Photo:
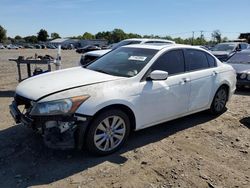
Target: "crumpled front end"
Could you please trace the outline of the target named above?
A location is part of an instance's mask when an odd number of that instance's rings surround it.
[[[49,148],[58,149],[70,149],[75,148],[77,144],[75,137],[76,130],[79,129],[79,125],[82,125],[87,122],[87,118],[79,114],[75,114],[55,115],[44,115],[40,116],[36,115],[32,115],[32,111],[36,102],[29,99],[16,94],[12,103],[9,107],[10,108],[10,112],[17,124],[21,123],[25,125],[42,134],[45,143]]]

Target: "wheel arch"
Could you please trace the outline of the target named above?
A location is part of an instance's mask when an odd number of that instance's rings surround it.
[[[134,131],[136,128],[136,120],[135,115],[132,109],[126,105],[124,104],[118,103],[114,103],[116,104],[110,104],[106,106],[104,106],[96,111],[93,116],[92,115],[89,121],[88,120],[87,126],[84,132],[83,137],[85,138],[88,131],[90,127],[92,122],[95,118],[96,117],[103,112],[109,110],[113,109],[117,109],[121,110],[128,115],[128,116],[130,123],[131,128],[130,130]]]
[[[223,87],[225,87],[227,91],[227,102],[229,100],[230,92],[230,87],[229,83],[225,82],[221,84],[217,89],[214,95],[215,95],[218,90]]]
[[[107,106],[106,106],[102,108],[95,113],[93,117],[93,119],[100,114],[105,111],[113,109],[117,109],[121,110],[128,115],[128,117],[130,121],[131,126],[131,130],[135,130],[136,128],[136,120],[135,115],[131,108],[126,105],[122,104],[112,104]]]

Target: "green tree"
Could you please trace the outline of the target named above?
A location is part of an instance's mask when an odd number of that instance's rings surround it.
[[[227,42],[228,40],[228,38],[227,37],[223,37],[222,40],[222,42]]]
[[[37,37],[33,35],[32,36],[28,36],[24,37],[24,40],[28,43],[37,43],[38,41]]]
[[[217,42],[215,43],[220,43],[222,41],[221,32],[218,30],[214,30],[216,31],[213,31],[212,35],[211,33],[213,41]]]
[[[23,38],[21,36],[17,35],[16,35],[14,39],[17,40],[21,40]]]
[[[2,42],[6,39],[6,35],[7,31],[0,25],[0,42]]]
[[[103,39],[108,40],[109,43],[111,43],[112,39],[112,35],[110,31],[105,31],[107,32],[102,31],[104,32],[98,32],[95,36],[96,39]]]
[[[126,33],[126,38],[142,38],[142,36],[138,34],[132,33],[128,33],[127,35]]]
[[[111,41],[112,43],[116,43],[127,38],[127,36],[125,32],[121,29],[114,29],[111,33],[112,36]]]
[[[88,32],[86,32],[82,35],[82,39],[95,39],[95,36],[92,34]]]
[[[37,34],[37,38],[39,42],[40,41],[46,42],[49,36],[47,31],[45,29],[41,29]]]
[[[54,32],[52,33],[51,34],[51,38],[54,39],[61,38],[59,34],[55,32]]]

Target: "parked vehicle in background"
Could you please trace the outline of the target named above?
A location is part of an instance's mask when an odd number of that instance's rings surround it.
[[[15,45],[11,44],[10,44],[8,46],[7,44],[7,49],[16,49],[16,50],[20,48]]]
[[[33,45],[27,44],[23,46],[25,47],[23,48],[30,49],[34,49],[35,47]]]
[[[206,46],[198,45],[196,45],[196,46],[205,50],[209,50]]]
[[[51,49],[56,49],[56,47],[54,45],[50,44],[49,43],[46,47],[46,48]]]
[[[37,44],[34,46],[36,49],[42,49],[41,45]]]
[[[79,53],[85,53],[90,51],[101,50],[102,48],[98,46],[94,45],[90,45],[80,48],[76,49],[76,52]]]
[[[223,62],[227,61],[235,52],[243,50],[247,48],[248,46],[248,44],[244,42],[227,42],[225,43],[220,43],[214,46],[211,50],[213,55],[214,55],[220,60]]]
[[[123,145],[131,131],[143,129],[164,122],[208,109],[214,114],[223,113],[227,102],[235,91],[236,75],[233,67],[220,62],[209,52],[200,48],[183,45],[163,45],[142,44],[138,45],[131,45],[118,48],[103,56],[87,66],[81,66],[48,73],[24,80],[17,86],[14,100],[10,107],[11,113],[17,123],[22,123],[40,131],[44,134],[44,141],[51,148],[72,148],[76,146],[80,149],[84,144],[89,151],[101,155],[109,154],[118,150]],[[21,112],[18,107],[24,107]]]
[[[18,48],[23,49],[25,47],[22,45],[17,45]]]
[[[68,45],[63,45],[62,44],[61,49],[66,50],[70,50],[75,49],[74,45],[72,44],[66,44]]]
[[[5,49],[5,48],[3,44],[0,44],[0,49]]]
[[[46,45],[44,44],[39,45],[41,46],[41,49],[46,49]]]
[[[236,53],[228,59],[227,63],[231,65],[236,71],[237,75],[237,86],[238,88],[245,87],[250,87],[250,49],[246,49]]]
[[[170,40],[160,39],[156,39],[138,38],[134,38],[130,39],[126,39],[119,42],[120,43],[113,44],[111,48],[110,49],[100,50],[98,51],[88,52],[82,55],[80,60],[80,64],[83,65],[87,64],[92,61],[111,51],[112,50],[114,50],[122,46],[134,44],[147,44],[151,43],[160,44],[175,44],[175,42]]]

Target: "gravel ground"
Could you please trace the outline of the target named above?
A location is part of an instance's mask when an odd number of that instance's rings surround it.
[[[95,157],[84,151],[61,151],[48,149],[43,144],[41,137],[22,125],[15,126],[9,113],[8,106],[11,102],[17,82],[17,70],[14,62],[9,62],[8,58],[15,58],[21,55],[27,57],[35,54],[56,56],[56,50],[24,50],[0,50],[0,147],[0,187],[83,187],[166,187],[237,187],[250,188],[250,90],[237,91],[227,106],[228,110],[222,116],[214,117],[206,112],[202,112],[140,131],[132,133],[126,145],[117,153],[104,157]],[[77,66],[80,56],[73,51],[62,51],[63,68]]]

